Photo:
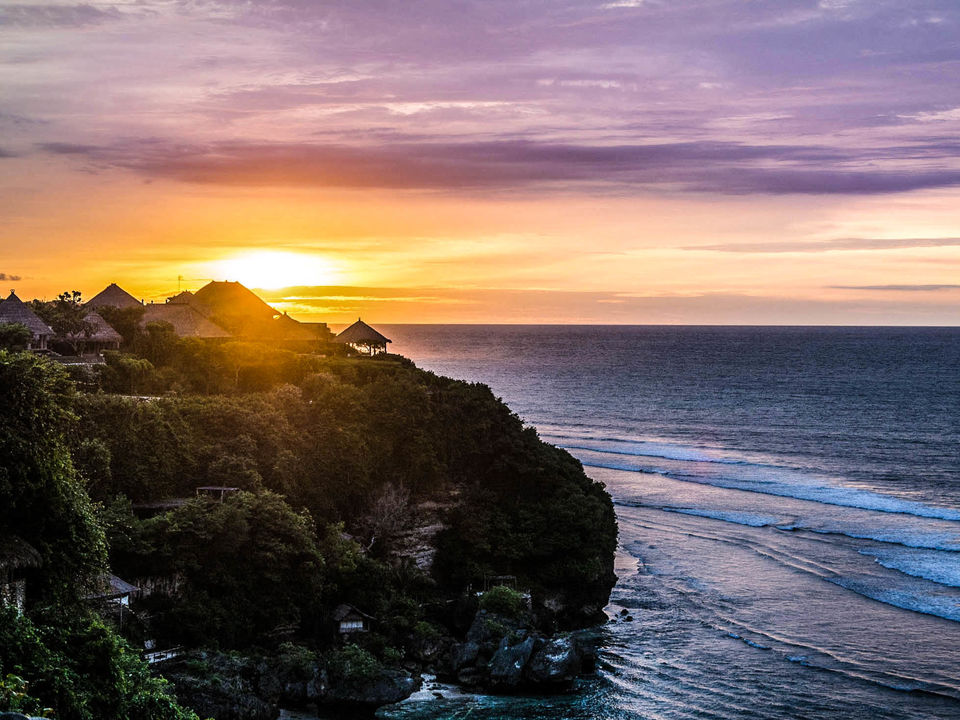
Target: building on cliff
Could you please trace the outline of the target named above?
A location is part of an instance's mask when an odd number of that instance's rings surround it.
[[[358,318],[356,322],[339,333],[335,338],[335,342],[346,344],[362,354],[373,356],[379,354],[387,353],[387,343],[393,342]]]
[[[340,635],[345,636],[360,632],[368,632],[370,629],[370,624],[373,618],[351,605],[345,604],[341,604],[334,611],[333,617],[337,625],[337,630]]]
[[[114,328],[107,323],[101,315],[94,310],[89,310],[83,318],[88,327],[85,331],[72,333],[56,338],[62,340],[72,347],[78,348],[81,355],[98,355],[107,350],[118,350],[123,338]]]
[[[312,351],[320,344],[332,341],[333,336],[325,323],[306,323],[298,321],[272,307],[239,282],[226,282],[212,281],[195,292],[184,291],[169,299],[166,304],[188,305],[232,333],[238,339],[250,341],[267,342],[289,349]]]
[[[16,295],[15,291],[11,290],[10,295],[0,303],[0,324],[19,324],[25,326],[31,333],[31,341],[26,349],[37,351],[46,350],[50,341],[55,335],[54,331],[42,320]]]

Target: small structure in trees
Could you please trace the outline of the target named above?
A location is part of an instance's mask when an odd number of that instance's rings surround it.
[[[116,576],[105,572],[98,579],[93,591],[84,597],[86,601],[96,607],[101,614],[106,617],[113,617],[122,632],[128,616],[135,617],[130,607],[131,600],[140,593],[140,589]]]
[[[372,356],[387,352],[387,343],[393,342],[358,318],[356,322],[339,333],[335,338],[335,342],[346,344],[353,348],[359,353]]]
[[[22,612],[25,604],[26,590],[26,580],[24,576],[24,571],[30,568],[38,567],[41,563],[41,557],[38,551],[25,541],[16,536],[8,536],[0,539],[0,604],[16,608],[18,612]]]
[[[98,355],[106,350],[118,350],[123,339],[121,335],[112,327],[96,311],[88,311],[83,318],[87,326],[84,331],[68,333],[62,338],[68,344],[78,349],[80,355]]]
[[[373,618],[369,615],[348,604],[341,604],[335,609],[333,617],[337,624],[337,632],[342,636],[347,636],[354,633],[368,632],[370,629],[370,624]]]
[[[17,296],[13,289],[4,301],[0,302],[0,324],[19,324],[24,326],[31,332],[32,338],[27,349],[37,351],[47,349],[48,343],[55,334],[52,328],[42,320],[24,303]]]
[[[139,594],[140,589],[136,586],[129,583],[114,575],[105,573],[97,581],[94,591],[84,597],[88,601],[125,607],[129,607],[132,598]]]
[[[201,486],[196,488],[196,494],[197,498],[203,498],[213,500],[217,502],[222,503],[227,495],[239,491],[240,487],[216,486]]]

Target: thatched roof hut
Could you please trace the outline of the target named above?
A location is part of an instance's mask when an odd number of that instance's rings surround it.
[[[152,304],[145,305],[145,311],[141,323],[143,327],[152,322],[166,322],[172,325],[176,334],[180,337],[193,337],[207,339],[229,339],[232,334],[202,314],[190,305],[178,303]]]
[[[238,337],[250,341],[275,343],[282,347],[297,349],[314,349],[317,343],[331,338],[328,328],[322,323],[307,325],[272,307],[239,282],[224,282],[212,281],[194,293],[184,292],[168,300],[168,304],[188,304]]]
[[[142,306],[144,304],[126,291],[121,288],[115,283],[112,283],[103,290],[85,303],[87,307],[93,308],[109,306],[121,309],[125,308]]]
[[[88,324],[90,333],[80,332],[68,334],[65,339],[69,342],[82,344],[86,352],[98,352],[103,350],[118,349],[123,339],[121,335],[111,326],[106,322],[100,314],[94,311],[88,311],[83,320]]]
[[[24,303],[16,296],[15,291],[11,290],[10,294],[6,300],[0,302],[0,323],[21,324],[27,327],[34,337],[28,349],[41,350],[46,348],[48,340],[53,337],[54,331],[43,321]]]
[[[393,342],[358,318],[357,322],[342,331],[336,336],[335,341],[341,343],[348,344],[359,352],[366,354],[373,355],[386,352],[387,343]]]
[[[0,538],[0,571],[7,571],[15,569],[38,567],[41,563],[40,553],[28,543],[18,536],[11,535]]]
[[[337,629],[340,634],[347,635],[352,633],[369,631],[371,622],[374,618],[351,605],[347,604],[340,604],[335,610],[332,617],[337,624]]]
[[[110,573],[103,573],[96,580],[91,590],[84,598],[89,601],[115,601],[127,605],[131,597],[139,593],[140,588]]]

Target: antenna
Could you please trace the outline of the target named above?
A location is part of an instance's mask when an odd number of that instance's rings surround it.
[[[181,291],[181,284],[183,279],[183,275],[178,275],[178,291],[177,289],[178,295]]]

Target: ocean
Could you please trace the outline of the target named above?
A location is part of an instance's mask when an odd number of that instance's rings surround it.
[[[471,697],[412,701],[380,714],[394,718],[716,718],[960,718],[960,328],[440,326],[381,326],[394,342],[390,348],[434,372],[486,384],[547,441],[568,449],[613,496],[619,520],[618,580],[608,610],[611,617],[632,617],[608,623],[600,671],[575,694],[548,698]]]

